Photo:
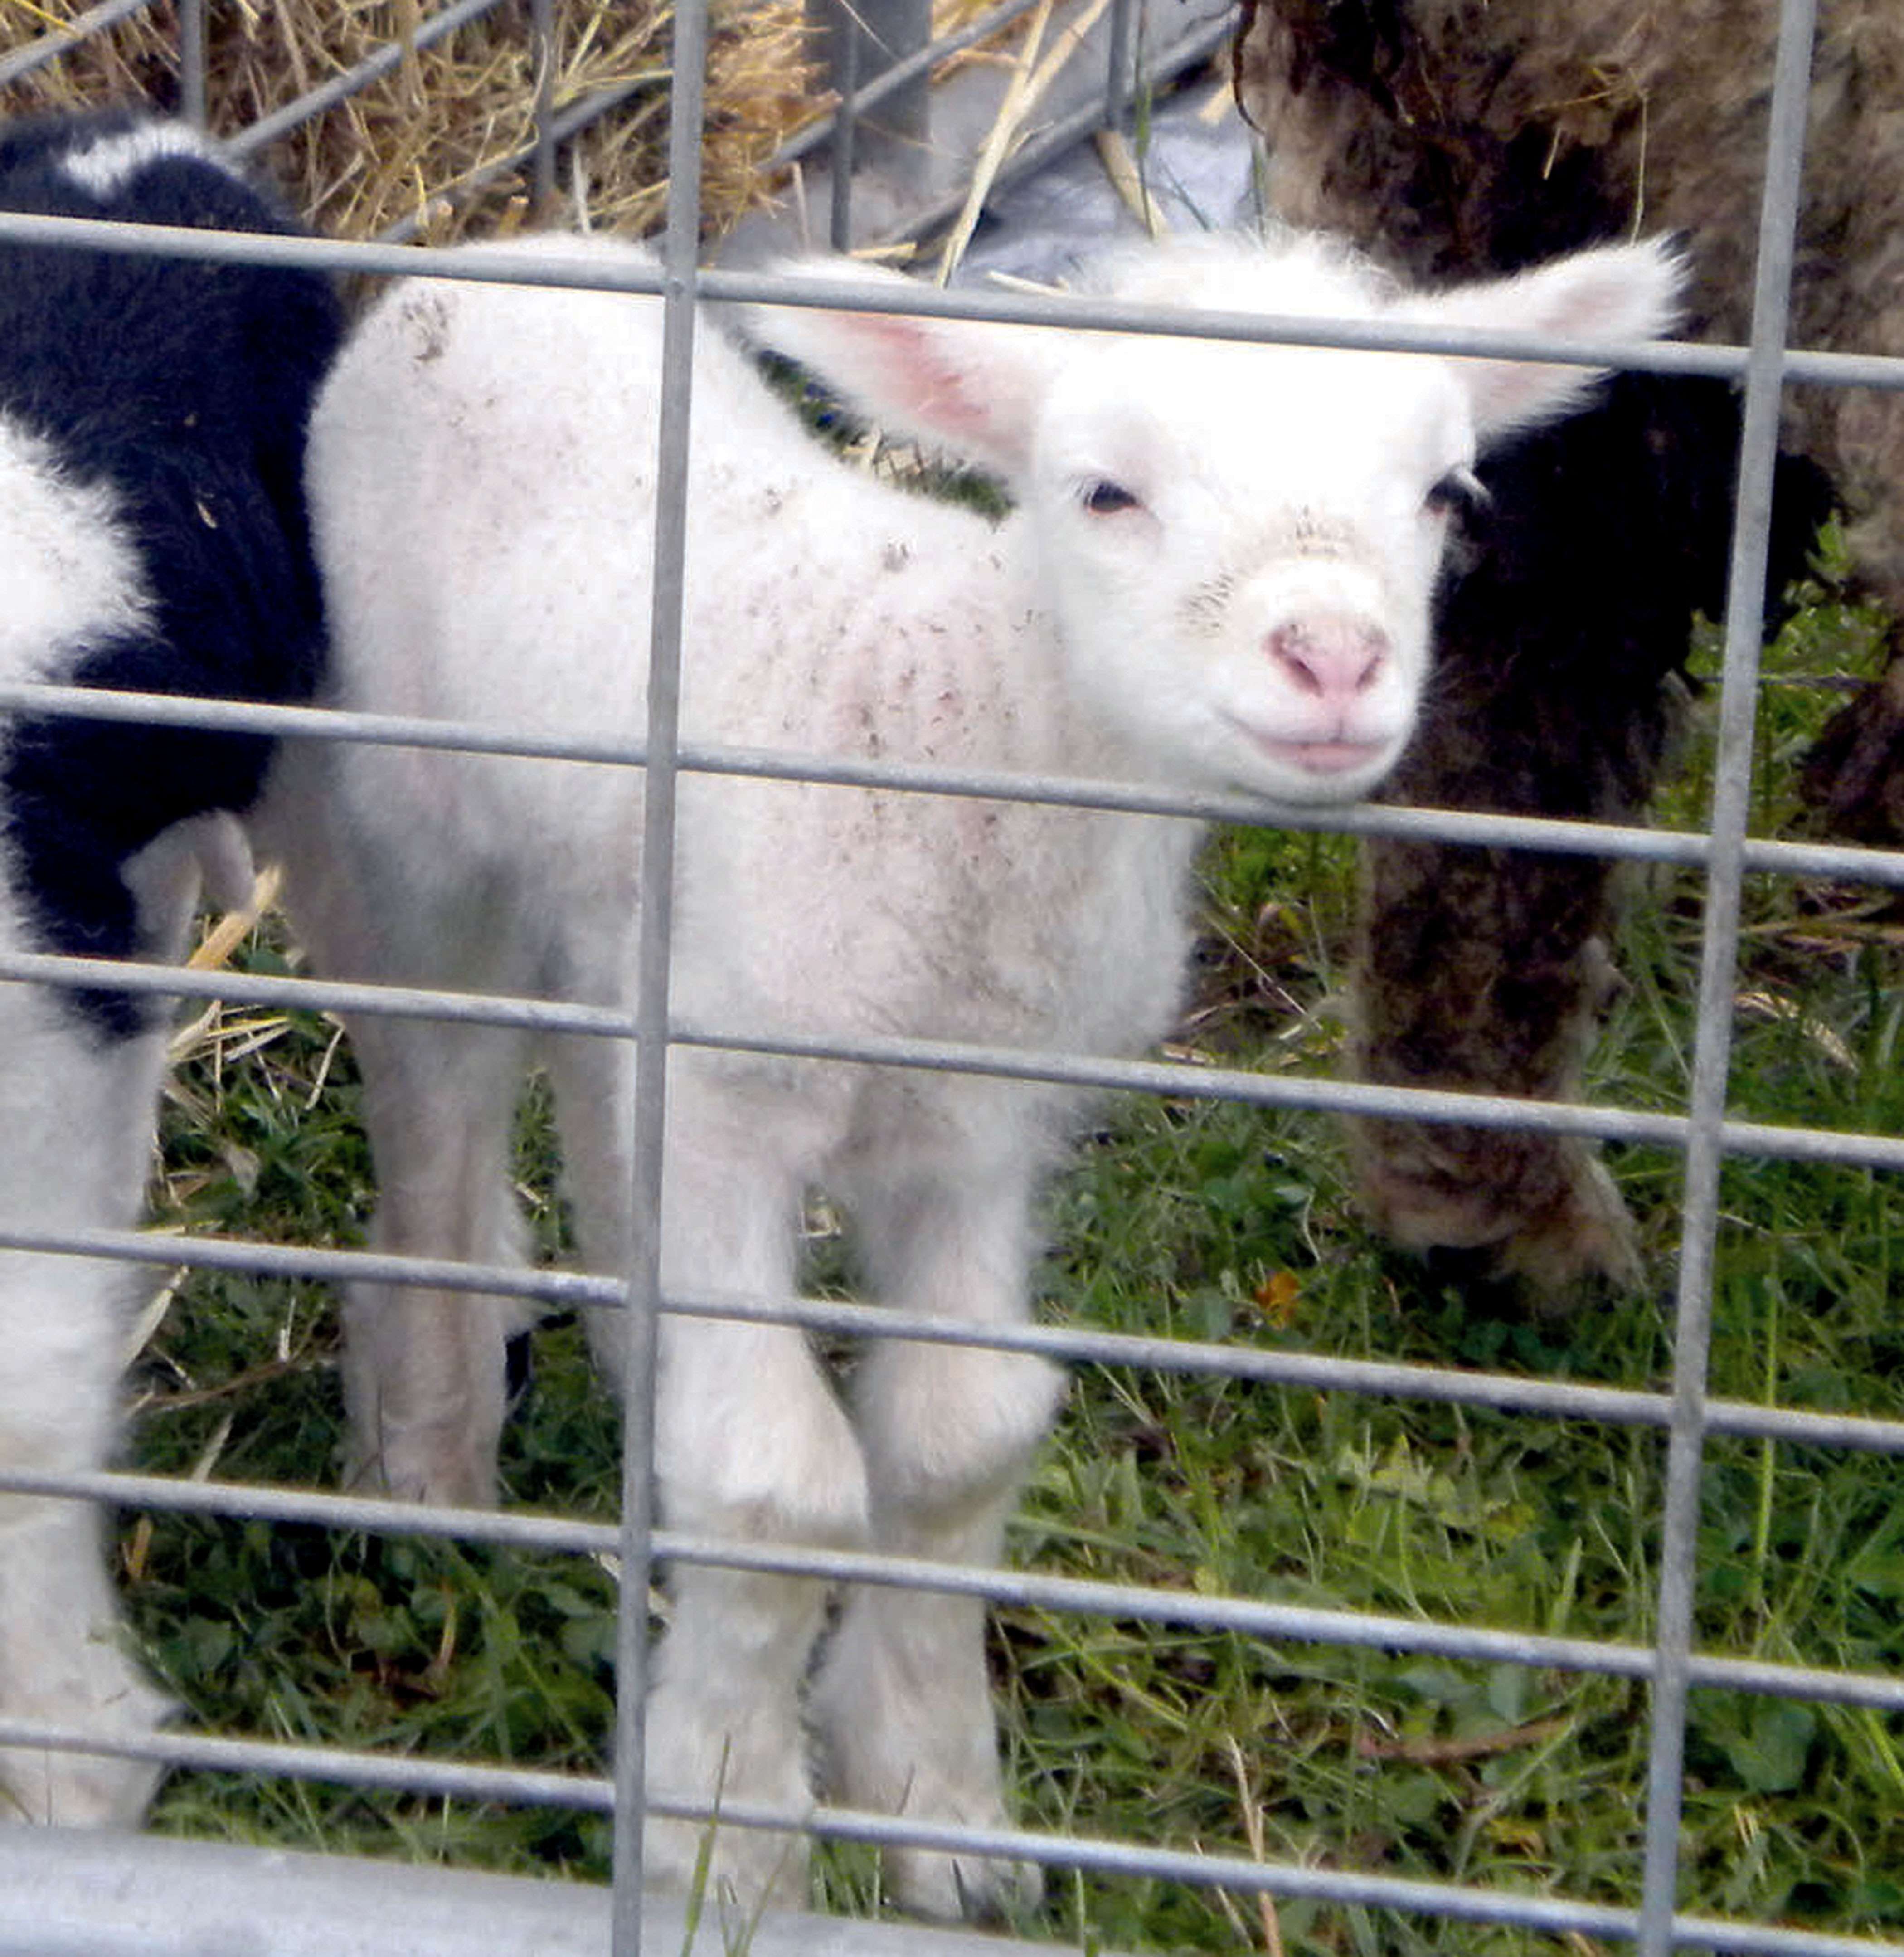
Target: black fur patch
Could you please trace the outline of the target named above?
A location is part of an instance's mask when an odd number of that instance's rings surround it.
[[[323,641],[318,584],[306,533],[302,482],[304,433],[314,393],[342,336],[342,311],[329,280],[313,272],[147,258],[65,247],[0,244],[0,413],[51,443],[71,479],[109,485],[141,561],[153,629],[86,647],[59,677],[75,684],[270,702],[308,699],[320,677]],[[175,821],[213,810],[243,810],[259,793],[270,746],[264,738],[42,716],[19,719],[8,731],[0,773],[15,890],[54,952],[119,956],[139,953],[138,920],[121,873],[126,859]],[[202,228],[292,232],[297,228],[272,203],[214,161],[195,155],[163,155],[140,166],[106,195],[95,195],[66,175],[62,165],[95,142],[150,125],[150,118],[119,114],[22,123],[0,130],[0,208]],[[74,994],[77,1006],[101,1032],[122,1036],[146,1023],[143,1008],[124,992],[100,988]]]

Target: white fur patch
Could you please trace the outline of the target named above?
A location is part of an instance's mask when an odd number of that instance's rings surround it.
[[[66,474],[55,445],[0,413],[0,588],[7,596],[0,614],[0,678],[57,678],[68,650],[76,642],[143,631],[150,619],[140,558],[123,521],[118,495],[105,482],[77,482]]]
[[[221,153],[212,140],[182,124],[155,123],[100,138],[65,159],[61,168],[70,182],[100,199],[114,195],[150,165],[173,156],[197,158],[225,166]]]

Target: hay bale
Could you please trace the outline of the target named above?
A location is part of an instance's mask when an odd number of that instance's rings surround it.
[[[343,236],[370,238],[399,226],[431,244],[512,229],[532,214],[528,179],[509,163],[534,144],[537,77],[528,5],[508,0],[428,46],[415,43],[428,24],[420,0],[349,0],[322,8],[264,4],[264,0],[209,0],[206,28],[206,118],[214,133],[232,137],[387,50],[397,53],[387,71],[272,144],[263,160],[286,197],[321,229]],[[620,96],[612,111],[565,144],[558,189],[564,204],[579,187],[592,225],[639,234],[658,225],[664,202],[671,10],[663,0],[556,0],[552,109],[557,118],[607,89]],[[721,232],[771,194],[765,162],[789,131],[826,106],[814,87],[800,0],[751,0],[718,11],[712,38],[702,203],[708,229]],[[137,100],[173,108],[181,93],[177,22],[169,0],[156,0],[123,22],[71,40],[53,61],[0,89],[0,109],[10,114]],[[82,0],[15,0],[0,14],[0,58],[45,40],[88,11]]]

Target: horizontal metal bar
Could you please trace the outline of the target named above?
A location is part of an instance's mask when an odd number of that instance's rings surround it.
[[[424,1755],[213,1735],[178,1730],[112,1734],[70,1723],[18,1718],[0,1711],[0,1747],[57,1753],[95,1754],[146,1760],[191,1771],[311,1778],[362,1788],[416,1793],[441,1798],[607,1812],[611,1808],[610,1783],[603,1777],[447,1759]]]
[[[497,10],[503,0],[456,0],[455,4],[420,22],[413,35],[389,42],[329,81],[226,139],[226,146],[238,157],[250,156],[364,90],[399,66],[410,53],[425,52],[458,29]]]
[[[75,50],[89,38],[153,7],[156,0],[103,0],[97,5],[0,59],[0,88],[12,84]]]
[[[0,1953],[43,1957],[205,1957],[207,1952],[254,1949],[265,1924],[273,1957],[465,1957],[475,1946],[548,1957],[598,1957],[605,1946],[608,1892],[599,1886],[379,1862],[372,1882],[358,1860],[242,1845],[143,1837],[135,1846],[111,1831],[0,1830]],[[1257,1892],[1625,1943],[1634,1934],[1634,1913],[1620,1906],[1256,1861],[1228,1854],[1177,1857],[1184,1870],[1160,1877],[1248,1894]],[[750,1932],[752,1957],[1010,1957],[1010,1952],[1075,1948],[939,1928],[766,1912]],[[1685,1914],[1675,1920],[1680,1946],[1755,1957],[1896,1957],[1899,1943]],[[1124,1873],[1121,1844],[1030,1837],[999,1830],[986,1838],[1010,1854],[1030,1838],[1050,1848],[1052,1864],[1113,1874]],[[657,1950],[690,1951],[684,1902],[651,1895],[643,1900],[647,1935]],[[832,1838],[885,1842],[892,1826],[877,1816],[821,1813],[815,1826]],[[691,1949],[705,1957],[727,1947],[714,1908]]]
[[[0,1831],[0,1952],[62,1957],[203,1957],[208,1950],[252,1947],[260,1925],[270,1924],[272,1957],[465,1956],[478,1933],[485,1946],[552,1957],[598,1957],[608,1902],[602,1887],[380,1862],[372,1883],[355,1859],[145,1836],[134,1844],[109,1831],[12,1829]],[[1015,1829],[941,1827],[873,1813],[823,1807],[801,1816],[737,1804],[722,1809],[721,1825],[756,1827],[807,1826],[818,1836],[883,1847],[913,1845],[1034,1861],[1047,1867],[1394,1911],[1566,1936],[1631,1942],[1637,1920],[1631,1908],[1517,1890],[1261,1861],[1232,1853],[1160,1850],[1142,1844]],[[1034,1946],[917,1924],[899,1926],[773,1912],[763,1915],[747,1941],[755,1957],[993,1957]],[[1674,1919],[1680,1946],[1771,1957],[1894,1957],[1904,1944],[1686,1914]],[[659,1949],[690,1949],[683,1902],[644,1898]],[[349,1759],[321,1753],[312,1777],[334,1780],[349,1773]],[[668,1804],[661,1810],[696,1818],[706,1811]],[[261,1756],[305,1750],[246,1747]],[[608,1784],[576,1778],[575,1793]]]
[[[0,980],[78,989],[110,988],[144,997],[166,997],[317,1012],[373,1013],[396,1017],[424,1017],[528,1030],[613,1038],[632,1038],[632,1020],[624,1012],[555,1001],[269,975],[228,970],[24,953],[0,953]]]
[[[1176,1099],[1223,1100],[1263,1107],[1591,1136],[1601,1140],[1670,1147],[1682,1146],[1688,1129],[1685,1118],[1630,1108],[1368,1083],[1315,1076],[1259,1073],[1175,1062],[1069,1056],[1043,1051],[905,1037],[800,1035],[703,1027],[683,1020],[670,1032],[673,1044],[712,1050],[1020,1080],[1096,1092],[1136,1092]],[[305,979],[128,962],[14,953],[0,955],[0,980],[323,1011],[358,1012],[512,1027],[545,1033],[632,1039],[630,1017],[614,1009],[498,995]],[[1904,1137],[1726,1120],[1717,1130],[1728,1153],[1883,1169],[1904,1168]],[[0,1235],[21,1247],[91,1252],[112,1242],[111,1233],[43,1240],[27,1232]]]
[[[697,275],[703,295],[713,300],[875,309],[928,316],[1226,340],[1511,359],[1739,378],[1746,371],[1748,349],[1735,345],[1668,340],[1638,342],[1501,332],[1483,328],[1279,316],[1133,304],[1068,293],[1039,294],[909,284],[901,303],[888,286],[756,269],[708,268]],[[399,246],[320,237],[196,229],[0,210],[0,242],[65,245],[212,261],[305,264],[346,273],[418,276],[658,295],[664,287],[660,267],[651,261],[595,259],[584,264],[523,238],[507,251],[486,252],[473,263],[458,248]],[[1793,349],[1782,357],[1786,381],[1904,389],[1904,358]],[[478,12],[495,0],[464,0]]]
[[[1703,868],[1712,847],[1705,833],[1522,815],[1367,803],[1321,808],[1275,804],[1245,795],[1193,794],[1140,784],[753,748],[715,743],[683,743],[677,761],[683,772],[1069,807],[1325,833],[1600,856]],[[0,683],[0,711],[62,716],[114,722],[256,733],[273,737],[633,768],[646,764],[645,744],[583,729],[532,732],[425,717],[38,684]],[[1752,872],[1904,886],[1904,851],[1765,838],[1746,841],[1745,865]]]
[[[1005,0],[1005,4],[991,8],[958,31],[934,40],[929,46],[885,68],[872,81],[854,90],[851,106],[856,114],[864,115],[943,62],[1003,29],[1032,10],[1040,0]],[[839,116],[836,109],[806,125],[775,149],[763,166],[763,174],[770,175],[791,165],[832,138],[838,125]]]
[[[192,1479],[106,1469],[38,1470],[0,1462],[0,1494],[25,1497],[93,1500],[122,1508],[314,1526],[385,1536],[432,1536],[489,1546],[612,1558],[620,1539],[617,1525],[537,1510],[436,1506],[374,1494],[204,1478]]]
[[[1736,379],[1746,372],[1748,349],[1730,343],[1678,341],[1617,341],[1422,324],[1176,308],[1062,292],[1032,294],[987,288],[940,287],[914,281],[900,296],[884,283],[876,287],[845,277],[710,267],[696,280],[702,296],[712,301],[873,310],[896,314],[1218,340],[1511,359]],[[1904,389],[1904,357],[1792,350],[1785,357],[1786,378],[1828,384]]]
[[[1059,1361],[1233,1379],[1239,1383],[1461,1405],[1479,1410],[1663,1429],[1670,1418],[1670,1397],[1662,1393],[1227,1343],[1054,1326],[987,1326],[907,1313],[888,1307],[797,1298],[760,1301],[724,1295],[696,1298],[670,1291],[664,1307],[674,1315],[794,1324],[829,1336],[906,1340],[1032,1353]],[[1904,1454],[1904,1420],[1808,1411],[1723,1398],[1707,1402],[1710,1434],[1883,1454]]]
[[[472,169],[409,215],[389,225],[377,234],[377,242],[396,244],[409,241],[422,230],[436,203],[458,205],[509,175],[522,172],[538,156],[540,144],[531,142],[498,159]],[[592,92],[553,120],[547,138],[551,146],[568,141],[636,96],[667,84],[667,75],[645,75]]]
[[[1174,308],[1063,293],[1048,295],[908,284],[903,296],[850,280],[712,267],[697,274],[698,289],[709,300],[840,308],[1003,323],[1166,335],[1185,338],[1504,359],[1737,379],[1746,371],[1747,349],[1735,346],[1667,340],[1640,342],[1511,333],[1492,329]],[[665,283],[659,267],[649,260],[595,258],[583,264],[526,239],[472,258],[456,248],[396,245],[324,238],[191,229],[0,210],[0,242],[73,247],[226,263],[301,265],[352,275],[386,274],[658,296]],[[1846,356],[1797,349],[1785,356],[1786,378],[1828,384],[1904,389],[1904,357]]]
[[[451,1260],[394,1256],[374,1252],[270,1244],[245,1238],[175,1235],[157,1231],[95,1230],[64,1233],[18,1228],[0,1230],[0,1250],[92,1257],[115,1263],[219,1270],[271,1277],[314,1279],[330,1283],[375,1282],[424,1288],[472,1290],[545,1303],[554,1310],[619,1306],[625,1301],[620,1280],[554,1267],[485,1266]]]
[[[1050,1838],[1013,1830],[940,1830],[920,1843],[997,1856],[1030,1857],[1049,1866],[1218,1888],[1244,1895],[1255,1893],[1542,1931],[1550,1936],[1631,1941],[1638,1932],[1636,1911],[1524,1891],[1267,1861],[1205,1850],[1189,1853],[1143,1848],[1120,1842]],[[1675,1941],[1683,1946],[1779,1957],[1898,1957],[1904,1943],[1769,1926],[1729,1919],[1681,1914],[1674,1917]],[[912,1824],[871,1814],[851,1816],[822,1807],[812,1819],[816,1834],[873,1842],[914,1840]]]
[[[267,1951],[272,1957],[459,1957],[480,1950],[519,1957],[601,1957],[608,1947],[609,1892],[601,1885],[380,1861],[371,1870],[358,1858],[99,1831],[0,1829],[0,1957],[222,1957]],[[747,1923],[745,1946],[751,1957],[998,1957],[1063,1948],[952,1930],[769,1911]],[[687,1957],[718,1957],[735,1946],[725,1936],[724,1911],[710,1899],[696,1935],[685,1899],[645,1894],[641,1903],[647,1947]]]
[[[856,1551],[737,1541],[662,1529],[654,1538],[657,1557],[703,1566],[924,1590],[1059,1614],[1105,1617],[1199,1632],[1224,1631],[1268,1642],[1282,1640],[1422,1653],[1448,1658],[1646,1679],[1654,1655],[1647,1645],[1473,1626],[961,1564]],[[0,1491],[15,1495],[95,1500],[127,1507],[311,1524],[380,1534],[425,1535],[612,1558],[620,1541],[615,1525],[519,1512],[440,1509],[370,1496],[111,1472],[33,1471],[0,1465]],[[1691,1680],[1700,1687],[1904,1712],[1904,1677],[1695,1654]]]
[[[790,1296],[772,1299],[668,1293],[663,1307],[676,1315],[796,1325],[818,1333],[1028,1352],[1059,1361],[1231,1377],[1249,1383],[1410,1399],[1548,1418],[1655,1427],[1666,1424],[1669,1403],[1666,1395],[1630,1389],[1209,1342],[1043,1325],[987,1327],[879,1306]],[[65,1235],[0,1232],[0,1247],[289,1278],[469,1291],[538,1302],[552,1309],[619,1308],[626,1296],[619,1279],[557,1269],[484,1265],[374,1252],[257,1244],[247,1240],[97,1231]],[[1904,1421],[1721,1399],[1709,1402],[1708,1431],[1716,1435],[1880,1453],[1904,1453]]]
[[[879,1306],[792,1296],[769,1300],[728,1295],[689,1296],[671,1291],[663,1307],[676,1315],[796,1325],[818,1333],[1028,1352],[1058,1361],[1230,1377],[1249,1383],[1416,1399],[1505,1412],[1634,1426],[1663,1427],[1670,1403],[1662,1393],[1231,1344],[1043,1325],[987,1327]],[[63,1234],[0,1231],[0,1247],[344,1284],[364,1282],[472,1291],[536,1302],[555,1310],[620,1307],[626,1301],[619,1279],[557,1268],[478,1265],[456,1260],[134,1231]],[[1877,1453],[1904,1453],[1904,1421],[1716,1398],[1708,1403],[1708,1431],[1715,1435]]]

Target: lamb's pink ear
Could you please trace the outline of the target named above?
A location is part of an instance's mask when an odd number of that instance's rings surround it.
[[[882,430],[1012,480],[1024,473],[1037,404],[1055,375],[1061,351],[1052,330],[884,312],[800,306],[751,305],[744,309],[746,331],[757,343],[796,361]],[[777,269],[859,285],[876,305],[886,293],[900,298],[922,290],[917,283],[891,270],[844,259],[813,258]]]
[[[1638,244],[1602,247],[1571,255],[1510,279],[1463,286],[1430,301],[1420,318],[1441,324],[1601,341],[1637,341],[1669,333],[1679,317],[1679,299],[1688,270],[1684,258],[1668,240],[1659,239]],[[1495,359],[1473,359],[1455,362],[1457,375],[1469,388],[1477,434],[1483,443],[1505,432],[1558,418],[1582,406],[1602,372],[1592,368]]]

